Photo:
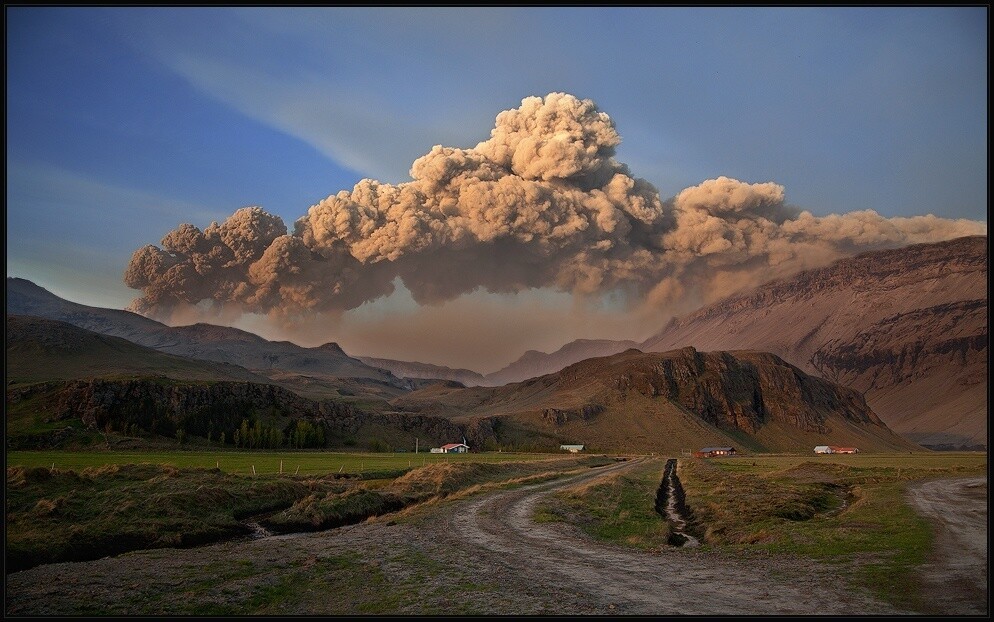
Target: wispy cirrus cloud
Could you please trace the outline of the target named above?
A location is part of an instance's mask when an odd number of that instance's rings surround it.
[[[412,155],[430,148],[436,135],[444,133],[443,128],[405,119],[395,106],[371,93],[337,87],[313,74],[288,78],[219,59],[211,59],[188,54],[178,54],[169,59],[172,68],[202,91],[232,106],[245,115],[274,127],[312,146],[329,158],[350,169],[378,179],[393,181],[407,180]]]

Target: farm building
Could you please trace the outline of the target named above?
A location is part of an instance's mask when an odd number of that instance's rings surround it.
[[[859,452],[858,448],[852,447],[846,447],[830,446],[831,453],[844,454],[855,454]]]
[[[856,454],[859,450],[854,447],[824,446],[816,446],[814,449],[814,453],[819,454]]]
[[[450,443],[446,444],[439,448],[442,451],[435,452],[435,449],[431,449],[433,453],[465,453],[468,451],[469,447],[464,443]]]
[[[568,451],[572,453],[577,453],[584,450],[584,445],[580,444],[581,445],[575,445],[563,444],[560,446],[560,450]]]
[[[736,454],[736,450],[732,447],[706,447],[694,452],[694,458],[703,458],[725,456],[731,456]]]

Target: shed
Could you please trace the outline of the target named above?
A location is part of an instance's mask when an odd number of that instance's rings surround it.
[[[833,453],[831,446],[815,446],[814,449],[814,453],[819,454],[829,454]]]

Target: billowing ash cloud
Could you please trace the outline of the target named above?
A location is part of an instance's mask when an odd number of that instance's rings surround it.
[[[928,216],[886,219],[871,211],[817,217],[786,205],[783,187],[774,183],[751,184],[724,177],[703,182],[664,202],[650,183],[636,177],[613,157],[620,138],[611,119],[591,101],[562,93],[524,99],[520,107],[499,113],[489,139],[470,149],[437,146],[412,164],[410,182],[393,185],[367,179],[312,206],[289,233],[283,221],[257,207],[241,208],[221,224],[213,223],[203,231],[186,223],[162,238],[161,247],[148,245],[133,253],[124,283],[143,292],[131,308],[151,315],[166,316],[176,308],[209,300],[217,307],[289,317],[310,313],[348,310],[391,293],[397,276],[420,304],[437,304],[482,287],[491,292],[512,293],[535,287],[550,287],[584,296],[622,288],[632,301],[661,306],[679,300],[706,301],[751,284],[860,251],[987,232],[985,223]]]

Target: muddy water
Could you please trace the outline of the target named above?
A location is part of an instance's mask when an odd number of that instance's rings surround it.
[[[662,480],[656,496],[656,511],[670,523],[672,531],[669,543],[675,546],[690,547],[697,547],[701,542],[687,532],[687,519],[683,512],[685,507],[683,491],[676,472],[677,459],[669,459],[666,463]]]
[[[258,523],[249,521],[244,524],[252,530],[250,536],[253,539],[259,539],[269,537],[274,534]]]

